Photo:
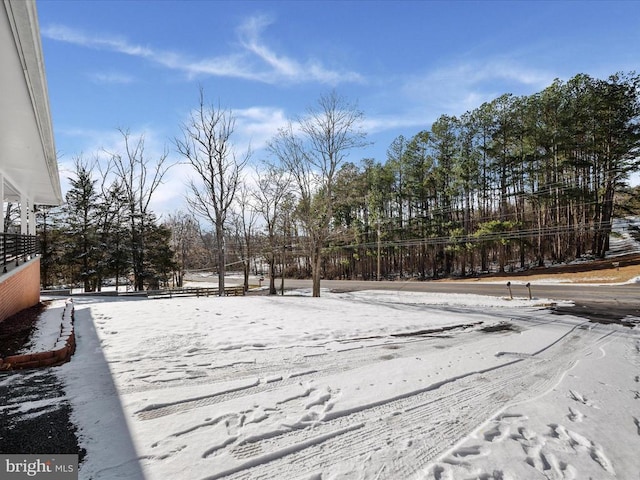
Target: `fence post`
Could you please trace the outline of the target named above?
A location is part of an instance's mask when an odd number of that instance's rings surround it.
[[[531,285],[529,281],[526,285],[526,286],[528,289],[529,296],[529,300],[532,300]]]
[[[509,291],[510,299],[513,299],[511,287],[511,282],[509,281],[508,280],[507,285]]]
[[[22,255],[23,259],[23,263],[25,263],[28,259],[31,247],[30,237],[22,235],[21,238]]]

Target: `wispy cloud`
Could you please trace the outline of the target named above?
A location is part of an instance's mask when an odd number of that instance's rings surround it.
[[[277,132],[279,128],[286,126],[288,119],[284,111],[280,108],[264,107],[252,107],[232,111],[236,119],[237,130],[241,141],[249,146],[258,154],[263,154],[259,151],[265,148],[269,142]]]
[[[109,50],[129,55],[149,58],[153,58],[156,54],[153,49],[129,43],[124,37],[114,36],[93,36],[72,28],[62,25],[50,25],[40,30],[43,36],[51,39],[90,48]]]
[[[87,75],[92,82],[99,84],[129,84],[135,82],[135,78],[132,76],[126,74],[114,72],[94,72]]]
[[[148,60],[169,69],[181,71],[190,77],[203,76],[216,76],[246,79],[270,84],[315,82],[334,86],[341,83],[363,82],[363,77],[355,72],[326,68],[319,59],[308,59],[302,62],[275,51],[264,42],[261,34],[273,21],[267,16],[255,16],[247,19],[236,30],[239,48],[225,55],[202,58],[195,58],[186,54],[157,49],[148,46],[133,44],[123,36],[91,35],[64,25],[50,25],[41,29],[42,35],[47,38],[88,48],[111,51]]]
[[[275,82],[281,79],[289,79],[297,81],[314,81],[331,85],[347,82],[363,82],[363,77],[355,72],[333,70],[325,68],[318,59],[310,59],[303,63],[297,61],[284,55],[280,55],[263,42],[261,33],[273,22],[269,16],[254,16],[246,20],[237,30],[241,45],[250,54],[267,68],[262,67],[261,76],[269,83]]]
[[[363,124],[363,130],[370,134],[401,129],[407,129],[424,128],[428,123],[423,112],[417,111],[405,111],[394,114],[378,115],[365,118]]]
[[[524,66],[515,60],[504,57],[505,58],[481,59],[470,62],[466,62],[453,65],[435,71],[427,75],[434,81],[450,81],[455,80],[457,83],[465,85],[479,85],[488,82],[493,83],[497,81],[501,81],[512,82],[516,84],[535,87],[541,87],[549,81],[550,74],[547,72]]]
[[[479,106],[485,101],[489,101],[504,93],[526,94],[541,90],[552,82],[554,75],[547,71],[525,66],[514,59],[504,58],[483,59],[458,63],[434,70],[421,75],[413,76],[406,80],[402,89],[407,96],[414,97],[418,101],[427,105],[433,109],[440,110],[438,114],[444,113],[457,115]]]
[[[378,101],[389,105],[385,113],[375,113],[365,117],[363,129],[372,135],[404,131],[406,135],[411,135],[422,129],[428,128],[441,114],[460,115],[498,97],[504,93],[525,94],[536,92],[548,86],[555,77],[549,72],[531,67],[524,67],[516,61],[510,60],[505,57],[461,62],[428,71],[421,74],[397,75],[387,80],[376,96]]]

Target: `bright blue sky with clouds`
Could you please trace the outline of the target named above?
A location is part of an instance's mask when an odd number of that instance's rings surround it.
[[[477,2],[393,1],[270,1],[70,0],[37,0],[54,130],[64,188],[74,156],[90,158],[103,149],[118,150],[121,137],[116,128],[129,129],[135,137],[144,133],[147,154],[158,157],[166,146],[173,160],[180,160],[172,143],[190,112],[197,105],[200,85],[209,101],[231,109],[236,117],[236,142],[240,150],[250,143],[255,161],[265,157],[264,145],[286,120],[300,115],[322,95],[334,89],[364,111],[371,147],[351,153],[351,162],[370,157],[384,163],[389,144],[399,134],[409,137],[426,128],[441,114],[459,115],[504,93],[529,94],[542,90],[556,78],[565,80],[582,72],[602,79],[618,71],[640,70],[640,2],[522,1]],[[184,208],[184,183],[189,173],[185,165],[172,168],[153,203],[155,212],[164,213]]]

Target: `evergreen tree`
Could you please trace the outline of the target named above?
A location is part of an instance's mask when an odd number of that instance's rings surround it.
[[[66,202],[65,209],[67,223],[66,234],[68,241],[65,251],[66,263],[74,268],[75,274],[73,280],[82,282],[85,291],[96,291],[96,261],[98,248],[96,206],[98,195],[96,188],[96,181],[92,174],[92,168],[81,158],[75,158],[75,175],[69,178],[70,188],[66,195]]]

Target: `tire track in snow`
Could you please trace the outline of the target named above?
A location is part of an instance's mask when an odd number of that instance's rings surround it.
[[[456,444],[472,430],[509,403],[516,402],[544,393],[554,386],[560,376],[572,366],[577,352],[590,348],[604,340],[579,329],[575,329],[558,341],[539,351],[536,357],[516,360],[510,363],[448,381],[395,398],[343,412],[329,412],[322,421],[312,427],[250,442],[245,442],[229,448],[247,469],[238,467],[228,478],[262,478],[266,479],[307,477],[314,472],[331,472],[331,464],[350,464],[370,474],[377,472],[381,478],[407,478],[418,472],[441,453]],[[302,449],[295,449],[295,445],[305,442],[305,436],[317,436],[326,431],[339,431],[344,433],[326,438],[323,442],[311,444]],[[386,461],[383,465],[372,456],[371,451]],[[252,454],[269,462],[250,461]],[[363,425],[356,430],[349,430],[350,425]],[[281,457],[272,452],[287,452]]]
[[[167,379],[150,379],[151,375],[133,378],[119,389],[122,394],[136,393],[150,390],[173,389],[183,386],[187,387],[247,378],[263,378],[278,372],[288,371],[292,372],[314,369],[318,370],[332,368],[339,363],[360,366],[370,362],[374,350],[385,351],[399,346],[403,348],[412,347],[418,352],[423,351],[425,342],[442,342],[448,338],[437,334],[411,336],[403,334],[391,334],[387,337],[355,338],[336,340],[330,343],[345,344],[354,343],[353,347],[336,350],[324,349],[316,354],[296,354],[273,361],[273,352],[259,351],[251,351],[252,360],[237,360],[226,365],[218,365],[201,360],[195,364],[181,365],[192,370],[197,370],[204,375]],[[206,357],[215,358],[220,355],[219,351],[207,351]],[[362,343],[374,339],[379,339],[381,343],[371,344]],[[174,362],[188,362],[188,359],[177,358]],[[173,370],[174,373],[184,373],[184,368]],[[145,382],[131,385],[132,380]],[[135,373],[135,369],[122,371]],[[166,373],[168,369],[162,368],[162,373]],[[352,369],[348,367],[344,371]]]
[[[407,478],[437,456],[442,450],[452,446],[468,433],[469,425],[477,425],[495,413],[497,406],[512,401],[518,386],[529,387],[522,379],[522,374],[515,365],[504,367],[511,372],[502,372],[499,380],[477,388],[477,376],[470,376],[443,386],[435,390],[389,404],[385,411],[361,412],[371,420],[371,416],[379,418],[380,414],[388,414],[384,422],[374,421],[367,424],[367,429],[354,438],[345,439],[341,444],[332,447],[326,446],[326,450],[337,452],[345,451],[350,456],[343,461],[352,461],[357,464],[369,451],[389,449],[396,451],[391,454],[391,464],[384,470],[388,478]],[[310,471],[327,468],[336,459],[333,455],[320,461],[317,452],[309,452]],[[553,383],[551,374],[549,380],[529,388],[529,392],[536,389],[546,389]],[[358,451],[349,446],[355,442],[360,442],[359,456],[354,456]],[[289,459],[299,471],[301,458]],[[406,448],[407,445],[416,445],[416,448]],[[277,471],[272,476],[266,478],[277,478]],[[393,412],[397,409],[402,409],[399,414]],[[416,405],[417,401],[423,402]]]
[[[378,345],[374,347],[330,352],[325,358],[315,356],[308,358],[303,357],[294,363],[288,363],[286,358],[284,363],[278,362],[255,369],[249,369],[240,378],[262,377],[262,379],[249,385],[214,393],[164,404],[149,405],[135,413],[143,420],[147,420],[177,413],[181,411],[202,407],[232,400],[246,396],[274,390],[306,381],[310,381],[322,376],[349,371],[371,363],[372,357],[376,357],[376,350],[380,356],[389,351],[390,345],[397,346],[399,342],[395,341],[391,344]],[[406,354],[423,351],[424,347],[423,343],[412,339],[400,344],[405,348],[409,348]],[[288,369],[291,373],[275,380],[264,380],[274,375],[273,372],[281,372]],[[203,384],[216,383],[222,379],[213,379],[197,382]],[[228,375],[224,379],[239,378]],[[423,341],[435,341],[432,337]],[[176,384],[170,386],[176,388]]]

